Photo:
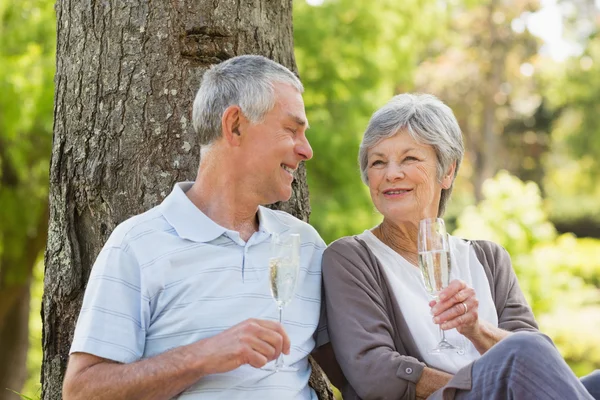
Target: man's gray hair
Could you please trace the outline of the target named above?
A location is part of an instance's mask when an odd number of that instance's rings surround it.
[[[210,68],[204,75],[193,105],[192,121],[201,146],[209,145],[221,137],[222,129],[221,119],[224,112],[229,106],[236,105],[240,107],[244,115],[254,124],[262,121],[264,117],[275,106],[274,82],[289,83],[301,93],[305,90],[299,79],[287,68],[265,57],[256,55],[244,55],[229,59]]]
[[[440,182],[452,164],[456,163],[454,178],[450,187],[442,190],[438,212],[440,218],[444,213],[446,204],[451,194],[456,176],[460,166],[464,153],[462,134],[457,121],[451,109],[433,95],[423,94],[402,94],[394,97],[385,105],[374,113],[370,120],[362,140],[359,150],[359,163],[363,182],[368,185],[368,150],[383,140],[394,136],[400,132],[408,132],[416,142],[433,146],[437,157],[437,178]]]

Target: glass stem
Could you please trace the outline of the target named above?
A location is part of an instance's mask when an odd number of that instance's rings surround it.
[[[439,326],[439,327],[441,338],[441,342],[446,342],[445,333],[445,331],[441,328],[441,324],[437,326]]]
[[[280,353],[280,354],[277,359],[275,365],[275,371],[278,371],[284,366],[283,361],[283,353]],[[282,324],[282,315],[283,307],[279,306],[279,323]]]

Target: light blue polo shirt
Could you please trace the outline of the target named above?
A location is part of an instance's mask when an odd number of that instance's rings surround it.
[[[213,336],[249,318],[278,320],[278,309],[270,293],[268,273],[269,242],[272,233],[299,233],[301,237],[301,263],[297,288],[293,301],[283,311],[284,326],[291,340],[291,354],[283,356],[286,364],[297,367],[297,372],[261,370],[246,365],[227,373],[206,376],[180,395],[180,399],[316,399],[315,393],[307,386],[311,371],[307,358],[317,342],[320,346],[328,341],[326,326],[321,314],[321,257],[326,245],[316,231],[309,225],[284,212],[259,207],[259,230],[245,243],[238,233],[219,226],[200,211],[185,195],[192,182],[177,183],[162,204],[119,225],[113,232],[98,256],[91,273],[70,352],[84,352],[123,363],[128,363],[160,354],[170,349]]]

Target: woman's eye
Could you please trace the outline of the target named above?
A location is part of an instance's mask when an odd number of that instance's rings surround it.
[[[405,158],[405,161],[417,161],[417,158],[412,156],[409,156]]]
[[[383,165],[383,161],[379,160],[376,160],[372,162],[371,165],[372,166],[374,166]]]

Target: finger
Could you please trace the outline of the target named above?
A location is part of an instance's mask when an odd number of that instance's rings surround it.
[[[465,315],[467,311],[473,311],[467,302],[461,302],[451,306],[451,307],[440,313],[436,315],[434,313],[434,323],[439,324],[450,321],[458,317]]]
[[[440,326],[442,330],[448,330],[456,328],[469,326],[474,324],[478,319],[478,313],[475,309],[475,311],[469,312],[453,319],[449,321],[442,323]]]
[[[451,329],[466,324],[470,324],[478,320],[478,300],[473,296],[464,302],[456,304],[450,309],[444,313],[434,317],[434,322],[442,326],[446,326],[446,329]],[[467,311],[465,314],[465,305]]]
[[[433,315],[438,315],[451,308],[456,304],[460,303],[465,302],[469,299],[475,297],[475,290],[465,285],[465,288],[464,288],[450,297],[443,301],[439,301],[432,309]]]
[[[249,363],[254,356],[252,353],[257,353],[263,356],[268,360],[273,360],[280,354],[281,350],[276,348],[272,343],[264,339],[266,329],[257,325],[256,327],[250,326],[246,327],[245,330],[239,339],[240,343],[243,345],[244,357],[245,363]]]
[[[278,336],[271,336],[269,335],[265,336],[263,340],[266,340],[273,344],[279,343],[277,347],[278,351],[285,354],[289,354],[291,345],[290,339],[282,324],[278,323],[280,322],[265,320],[256,320],[259,325],[265,329],[270,332],[275,332]]]
[[[262,354],[258,352],[252,351],[249,356],[247,364],[248,364],[255,368],[261,368],[266,365],[269,361],[269,359],[267,358]]]
[[[444,301],[453,296],[460,291],[467,287],[468,287],[464,281],[457,279],[455,279],[450,282],[447,287],[442,290],[439,295],[439,297],[440,301]]]

